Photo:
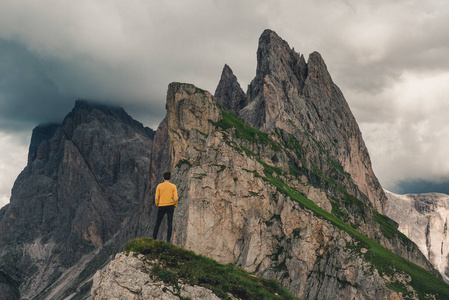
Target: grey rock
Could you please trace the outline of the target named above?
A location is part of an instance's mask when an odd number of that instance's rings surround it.
[[[125,299],[133,299],[138,300],[151,299],[174,300],[181,299],[176,295],[174,287],[166,286],[161,282],[154,281],[151,270],[154,263],[146,261],[144,257],[138,257],[128,256],[123,253],[119,253],[104,269],[97,271],[93,279],[91,294],[94,300]],[[212,291],[203,287],[181,284],[179,293],[181,297],[194,300],[203,299],[220,300]]]
[[[283,111],[293,105],[289,101],[294,99],[288,98],[283,98],[285,93],[301,94],[307,75],[307,65],[303,55],[300,55],[291,49],[286,41],[282,40],[276,33],[270,30],[265,30],[259,39],[259,46],[257,52],[257,63],[256,76],[249,85],[247,94],[249,99],[249,105],[240,112],[243,119],[247,120],[250,124],[257,128],[263,128],[269,131],[276,127],[276,119],[280,117]],[[271,97],[276,94],[280,97],[278,99]]]
[[[181,291],[180,296],[184,298],[197,299],[203,299],[220,300],[220,298],[215,295],[211,290],[199,286],[183,285]]]

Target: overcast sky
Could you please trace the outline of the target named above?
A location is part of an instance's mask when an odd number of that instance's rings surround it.
[[[233,0],[221,1],[91,0],[66,1],[58,0],[2,0],[0,11],[0,207],[8,202],[14,180],[26,164],[28,144],[33,127],[40,123],[59,121],[73,108],[76,98],[92,99],[121,105],[136,119],[155,130],[165,114],[165,96],[168,84],[175,81],[192,83],[213,93],[225,63],[231,66],[244,90],[255,75],[258,38],[265,28],[272,29],[305,57],[315,50],[321,53],[335,82],[342,90],[360,126],[371,156],[375,172],[384,187],[398,193],[426,191],[429,187],[444,188],[449,180],[449,162],[447,156],[449,145],[449,1],[323,0],[305,1]]]

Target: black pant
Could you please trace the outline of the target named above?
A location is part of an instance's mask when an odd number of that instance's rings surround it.
[[[162,206],[158,207],[158,210],[156,222],[153,233],[153,239],[157,239],[158,232],[163,218],[166,213],[167,215],[167,242],[171,242],[172,228],[172,224],[174,212],[174,205],[169,205],[171,206]]]

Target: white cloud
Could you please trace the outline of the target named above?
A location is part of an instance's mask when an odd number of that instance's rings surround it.
[[[412,73],[408,72],[403,74],[398,82],[390,88],[384,90],[380,96],[384,99],[390,99],[388,106],[393,112],[388,119],[384,118],[377,119],[371,118],[369,122],[362,121],[360,125],[374,165],[375,172],[385,187],[393,189],[396,184],[401,181],[425,179],[436,182],[440,178],[445,178],[449,173],[449,161],[447,157],[447,149],[449,149],[449,123],[446,118],[449,111],[449,103],[448,99],[449,91],[449,72],[432,74]]]
[[[28,148],[24,144],[24,140],[26,136],[1,132],[0,130],[0,153],[2,154],[2,158],[0,161],[0,208],[9,203],[10,196],[14,181],[26,165]]]

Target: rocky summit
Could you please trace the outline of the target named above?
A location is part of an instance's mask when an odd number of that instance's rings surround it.
[[[257,72],[248,89],[248,105],[239,112],[240,116],[254,127],[267,132],[277,129],[281,129],[295,137],[307,151],[307,159],[326,173],[332,170],[333,166],[326,163],[321,154],[325,152],[350,175],[357,188],[351,187],[349,183],[344,186],[360,199],[381,212],[386,199],[382,189],[372,170],[370,159],[357,123],[341,91],[334,83],[319,52],[311,53],[306,63],[304,56],[297,53],[273,31],[267,30],[260,36],[257,54]],[[358,189],[363,193],[358,193]]]
[[[152,236],[156,213],[154,198],[156,185],[163,180],[161,174],[169,169],[180,196],[179,206],[175,209],[173,243],[224,264],[233,264],[264,278],[276,280],[293,295],[302,299],[449,299],[449,287],[416,244],[398,230],[398,223],[384,215],[387,198],[372,170],[369,156],[357,124],[341,91],[334,83],[320,54],[315,51],[306,59],[295,51],[273,31],[265,30],[259,40],[256,75],[245,94],[229,66],[225,66],[214,96],[190,83],[170,83],[167,93],[167,115],[155,132],[134,120],[120,108],[79,101],[61,124],[37,126],[33,133],[27,166],[15,181],[10,204],[0,210],[0,299],[87,299],[99,291],[109,292],[107,286],[117,281],[107,275],[119,265],[122,274],[132,274],[140,262],[120,256],[110,266],[106,266],[130,239]],[[93,274],[105,267],[105,276],[97,278],[91,294]]]
[[[232,69],[226,64],[223,69],[222,73],[221,78],[218,85],[214,95],[216,101],[226,107],[232,112],[236,114],[247,105],[247,98],[245,92],[241,88],[236,76],[233,73]]]

